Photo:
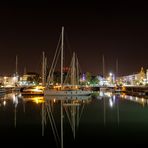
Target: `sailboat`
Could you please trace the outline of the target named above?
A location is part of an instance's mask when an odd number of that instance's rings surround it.
[[[61,48],[61,52],[60,50],[61,56],[61,81],[59,86],[55,88],[54,86],[53,89],[49,88],[49,82],[46,83],[48,83],[44,91],[44,95],[46,96],[48,95],[53,96],[51,95],[56,96],[83,96],[90,95],[91,93],[91,91],[83,90],[79,88],[78,84],[79,74],[77,66],[78,66],[78,60],[77,60],[75,52],[74,51],[71,63],[71,66],[69,72],[71,74],[69,74],[71,78],[69,79],[71,79],[70,84],[69,82],[66,86],[63,80],[63,56],[64,34],[64,27],[62,27],[62,31]],[[52,65],[48,76],[48,79],[46,80],[52,80],[50,79],[54,76],[51,74],[53,74],[52,70],[55,69],[55,65],[54,67],[52,63]],[[54,54],[60,53],[56,51],[56,53]],[[55,57],[53,61],[57,61],[55,59]]]

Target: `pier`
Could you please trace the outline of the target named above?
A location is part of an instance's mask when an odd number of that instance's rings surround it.
[[[146,86],[126,86],[124,92],[130,95],[141,96],[147,96],[148,94],[148,87]]]

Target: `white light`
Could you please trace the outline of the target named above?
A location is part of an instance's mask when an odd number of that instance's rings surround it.
[[[109,99],[109,105],[112,109],[113,105],[112,99]]]
[[[113,99],[114,103],[115,102],[115,98],[116,99],[114,94]]]
[[[13,77],[13,80],[16,81],[16,77]]]
[[[130,96],[130,100],[133,100],[133,98],[134,97]]]
[[[111,73],[108,75],[112,76],[114,74]]]
[[[13,103],[15,103],[15,97],[14,93],[12,97],[13,99]]]
[[[100,92],[100,96],[103,97],[104,95],[104,94],[101,90]]]
[[[3,101],[3,105],[5,106],[6,105],[6,101]]]

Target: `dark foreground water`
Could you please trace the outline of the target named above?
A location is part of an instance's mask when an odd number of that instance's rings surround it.
[[[21,147],[22,145],[28,147],[31,145],[36,145],[42,147],[62,147],[78,147],[82,146],[93,147],[99,147],[99,145],[109,145],[118,146],[118,144],[122,145],[131,144],[138,144],[140,145],[148,143],[148,100],[141,98],[129,96],[122,94],[115,95],[111,93],[100,92],[98,96],[94,97],[74,98],[60,98],[52,97],[44,98],[41,96],[22,96],[18,93],[14,93],[0,96],[0,139],[1,145],[8,145]]]

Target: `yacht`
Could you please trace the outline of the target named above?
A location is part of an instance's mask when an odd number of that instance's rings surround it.
[[[42,86],[31,86],[29,87],[21,88],[21,90],[20,90],[22,95],[43,95],[44,93],[44,87]]]
[[[61,81],[59,86],[55,89],[56,86],[53,86],[53,89],[49,88],[49,85],[47,85],[44,91],[44,95],[47,96],[45,95],[66,96],[81,96],[90,95],[91,93],[91,91],[85,90],[80,89],[78,85],[79,81],[79,76],[78,61],[77,57],[75,53],[76,52],[73,52],[73,56],[71,62],[69,70],[65,79],[64,81],[63,78],[63,51],[64,31],[64,27],[62,27],[62,33],[61,44],[61,48],[58,48],[62,51],[58,51],[56,50],[53,62],[51,67],[49,73],[47,81],[49,81],[46,83],[50,84],[50,81],[53,77],[53,70],[55,69],[55,65],[54,61],[58,61],[57,58],[59,57],[59,53],[61,53]],[[69,76],[69,79],[67,83],[65,83],[66,79],[68,79]]]

